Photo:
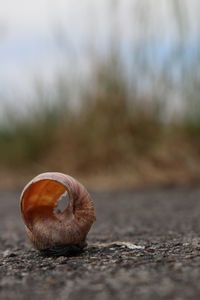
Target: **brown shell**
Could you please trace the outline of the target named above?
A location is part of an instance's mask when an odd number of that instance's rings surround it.
[[[46,249],[62,245],[77,245],[81,247],[85,246],[85,240],[88,232],[92,224],[96,219],[93,201],[84,186],[72,177],[61,173],[53,172],[46,173],[43,173],[37,176],[26,185],[21,195],[21,213],[24,220],[26,230],[29,237],[37,249]],[[69,197],[68,206],[62,212],[55,212],[54,209],[56,206],[59,199],[67,191]]]

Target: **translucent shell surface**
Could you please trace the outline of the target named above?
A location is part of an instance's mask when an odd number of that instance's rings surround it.
[[[61,173],[53,172],[43,173],[37,176],[26,185],[21,195],[21,213],[25,224],[25,228],[28,235],[35,247],[41,250],[60,246],[73,245],[77,245],[80,247],[84,247],[87,234],[96,218],[94,206],[93,202],[89,194],[82,184],[72,177]],[[58,203],[62,196],[68,194],[68,202],[66,207],[62,210],[57,209]]]

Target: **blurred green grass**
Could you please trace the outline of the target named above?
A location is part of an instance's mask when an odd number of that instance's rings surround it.
[[[33,106],[26,116],[15,117],[14,112],[7,110],[7,122],[0,129],[0,160],[1,168],[8,170],[12,174],[13,170],[26,171],[30,173],[49,171],[60,171],[83,177],[105,176],[109,175],[116,179],[116,184],[123,183],[122,177],[131,178],[137,178],[137,180],[129,180],[139,185],[144,185],[149,183],[158,184],[173,184],[200,180],[200,142],[199,138],[200,128],[199,112],[194,103],[194,110],[191,109],[191,103],[181,118],[166,122],[163,118],[163,113],[165,108],[159,98],[156,90],[142,96],[133,87],[130,94],[127,85],[125,75],[116,62],[110,60],[96,66],[92,84],[82,91],[80,105],[75,111],[70,104],[67,84],[64,84],[65,90],[57,85],[54,98],[51,104],[42,97],[40,93],[36,94],[37,100],[41,98],[40,105]]]
[[[55,99],[50,106],[46,100],[42,99],[41,104],[31,108],[31,111],[24,117],[14,118],[15,113],[8,110],[7,115],[7,125],[0,127],[0,158],[1,164],[24,165],[40,160],[43,157],[52,149],[65,147],[66,157],[75,154],[77,162],[76,167],[81,170],[92,169],[94,165],[105,167],[108,163],[112,165],[118,161],[122,161],[130,151],[134,153],[146,153],[156,142],[160,134],[161,128],[161,124],[159,120],[159,114],[156,109],[152,104],[147,107],[142,100],[138,99],[136,95],[129,96],[127,90],[126,84],[121,71],[113,69],[113,64],[109,67],[104,65],[99,68],[96,72],[96,78],[93,78],[94,85],[83,93],[79,108],[75,111],[68,106],[67,87],[64,99],[59,90],[55,93]]]

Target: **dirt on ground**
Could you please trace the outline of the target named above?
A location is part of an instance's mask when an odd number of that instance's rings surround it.
[[[26,237],[19,210],[19,201],[20,189],[15,191],[0,191],[0,300],[10,299],[21,300],[44,299],[53,300],[58,299],[83,300],[94,299],[101,300],[120,299],[143,299],[147,300],[168,299],[200,299],[200,187],[192,188],[174,188],[139,190],[132,190],[109,192],[91,192],[97,210],[97,219],[88,236],[88,246],[85,251],[75,256],[45,257],[32,247]]]

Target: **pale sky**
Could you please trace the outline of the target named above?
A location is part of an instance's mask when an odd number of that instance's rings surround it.
[[[12,93],[26,94],[29,90],[34,78],[40,79],[44,79],[47,83],[53,79],[55,72],[63,62],[63,58],[55,42],[55,31],[61,28],[65,33],[71,47],[79,49],[79,44],[83,41],[90,39],[92,34],[98,39],[102,40],[105,33],[108,27],[106,15],[106,0],[96,1],[95,5],[93,0],[84,0],[80,1],[64,0],[0,0],[0,93],[7,94],[12,99]],[[102,24],[97,28],[98,22]],[[3,101],[1,96],[0,103]]]
[[[80,69],[88,64],[84,54],[83,48],[90,42],[98,48],[103,47],[104,42],[109,40],[110,32],[116,33],[125,45],[135,40],[140,39],[142,34],[147,34],[150,38],[155,39],[162,37],[166,37],[166,39],[177,39],[177,33],[174,29],[175,23],[175,19],[168,18],[173,14],[172,9],[175,0],[111,0],[27,0],[0,0],[0,95],[3,93],[11,94],[14,92],[27,94],[34,77],[43,78],[47,83],[53,79],[56,70],[63,65],[63,60],[67,60],[62,55],[55,42],[55,31],[61,27],[72,50],[75,49],[81,56]],[[199,23],[200,0],[177,0],[182,6],[185,5],[187,14],[190,33],[194,35],[199,32]],[[115,12],[116,3],[118,3],[118,10]],[[1,103],[3,98],[0,98],[0,105]]]
[[[48,4],[52,1],[46,0],[34,0],[36,1],[30,0],[0,0],[0,19],[7,27],[10,32],[17,31],[24,31],[29,30],[33,31],[38,30],[43,30],[47,29],[48,17],[47,11],[48,9]]]

